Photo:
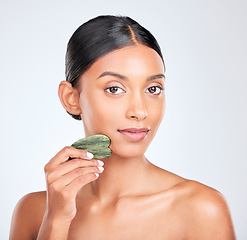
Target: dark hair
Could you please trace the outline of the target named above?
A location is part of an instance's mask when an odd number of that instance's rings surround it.
[[[66,61],[66,80],[71,83],[73,87],[75,87],[80,77],[96,60],[112,51],[128,46],[134,45],[139,43],[147,46],[155,50],[159,55],[163,62],[163,57],[158,43],[152,34],[138,23],[129,17],[119,16],[103,15],[92,19],[81,25],[74,33],[70,39],[67,46]],[[74,115],[69,113],[74,119],[81,120],[80,115]]]

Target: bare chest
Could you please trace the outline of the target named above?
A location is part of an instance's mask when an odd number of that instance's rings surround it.
[[[78,213],[71,225],[68,240],[77,240],[81,239],[96,240],[146,240],[183,239],[183,232],[181,228],[179,228],[179,221],[176,221],[172,215],[169,209],[162,209],[158,206],[147,205],[143,206],[130,205],[126,204],[119,207],[117,209],[113,208],[105,209],[100,211],[96,209],[93,211],[83,211]]]

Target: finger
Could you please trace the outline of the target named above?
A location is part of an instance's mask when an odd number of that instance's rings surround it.
[[[88,152],[84,150],[75,149],[75,148],[67,146],[57,153],[50,161],[47,165],[49,166],[47,167],[58,165],[66,161],[70,158],[74,158],[85,159],[89,160],[93,158],[93,154]]]
[[[59,164],[66,161],[70,158],[73,158],[88,159],[88,160],[93,158],[93,154],[88,152],[84,150],[82,150],[67,146],[68,147],[64,147],[61,151],[56,154],[54,158],[54,162],[55,164]]]
[[[94,167],[101,167],[105,164],[102,161],[98,160],[88,160],[75,159],[68,161],[60,165],[56,166],[56,168],[51,169],[46,175],[47,181],[50,185],[52,183],[62,176],[71,172],[74,170],[83,168]]]
[[[93,166],[95,167],[79,168],[78,168],[70,172],[63,176],[59,179],[56,181],[56,185],[60,188],[64,187],[62,186],[67,186],[71,184],[73,181],[79,177],[79,178],[83,179],[84,177],[85,176],[92,173],[93,174],[97,173],[96,174],[96,176],[104,171],[104,169],[103,167],[99,167]]]

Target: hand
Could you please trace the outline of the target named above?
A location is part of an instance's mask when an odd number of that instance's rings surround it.
[[[79,190],[88,183],[97,179],[99,175],[103,170],[103,162],[99,160],[92,159],[93,155],[83,150],[79,150],[71,147],[65,147],[53,158],[46,164],[45,168],[47,187],[47,202],[46,217],[53,221],[65,223],[65,222],[70,223],[76,214],[76,196]]]

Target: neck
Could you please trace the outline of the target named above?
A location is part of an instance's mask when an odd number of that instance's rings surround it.
[[[112,156],[104,160],[104,172],[100,174],[99,178],[95,181],[89,184],[83,189],[87,191],[92,193],[98,200],[103,201],[111,201],[128,195],[143,194],[144,189],[147,189],[146,181],[147,182],[151,167],[151,163],[146,159],[144,155],[136,157],[130,158],[122,158],[113,154]]]

